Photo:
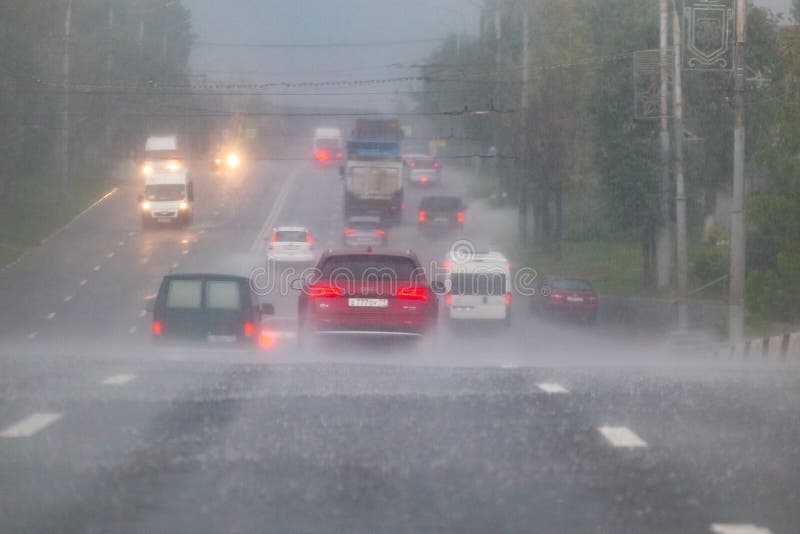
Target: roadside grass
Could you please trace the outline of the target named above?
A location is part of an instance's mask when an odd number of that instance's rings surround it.
[[[560,260],[552,254],[536,251],[528,251],[526,255],[528,259],[527,264],[537,270],[539,277],[553,274],[579,276],[590,280],[599,293],[612,295],[635,296],[658,296],[658,294],[644,288],[641,269],[642,261],[641,247],[636,243],[625,241],[596,241],[574,242],[565,241],[562,245],[562,252]]]
[[[60,196],[57,177],[37,176],[15,184],[13,195],[0,209],[0,267],[11,263],[29,249],[40,245],[43,240],[115,186],[114,180],[105,172],[95,170],[74,173],[69,193],[64,197]]]

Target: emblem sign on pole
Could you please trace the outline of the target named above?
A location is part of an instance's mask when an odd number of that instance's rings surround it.
[[[683,69],[688,70],[731,70],[733,65],[734,17],[733,0],[683,0]]]
[[[634,117],[639,120],[658,119],[662,117],[661,102],[662,90],[666,90],[666,98],[670,99],[672,83],[673,54],[671,49],[654,49],[634,52],[633,57],[634,79],[634,92],[635,106]],[[667,77],[662,85],[662,73]]]

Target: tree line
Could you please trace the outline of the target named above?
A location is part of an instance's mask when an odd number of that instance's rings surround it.
[[[429,58],[423,72],[425,86],[417,98],[420,110],[430,112],[459,108],[511,110],[515,113],[479,115],[441,121],[440,130],[447,133],[455,127],[487,149],[492,146],[515,157],[510,163],[498,165],[499,181],[513,204],[524,198],[533,211],[533,233],[527,245],[545,253],[560,254],[562,240],[599,240],[634,239],[642,243],[642,280],[645,288],[655,285],[655,229],[664,216],[660,206],[659,120],[642,120],[634,114],[635,91],[633,52],[659,48],[658,2],[622,0],[485,0],[479,37],[451,37]],[[748,310],[771,320],[800,321],[800,176],[800,32],[790,21],[750,4],[747,23],[747,135]],[[725,200],[731,186],[733,122],[730,72],[683,72],[686,177],[688,198],[692,282],[697,286],[724,277],[729,267],[726,225],[710,226],[711,216],[726,212],[717,202]],[[527,132],[523,136],[520,128],[523,10],[529,12],[529,68]],[[674,221],[674,186],[670,188],[668,224]]]

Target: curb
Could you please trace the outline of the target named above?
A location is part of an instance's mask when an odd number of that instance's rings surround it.
[[[795,360],[800,361],[800,332],[763,338],[756,338],[743,341],[734,345],[726,346],[714,351],[714,358],[751,359],[772,359]]]

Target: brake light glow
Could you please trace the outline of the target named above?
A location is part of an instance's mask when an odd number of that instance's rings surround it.
[[[452,301],[452,297],[450,293],[447,293],[445,297],[445,304],[448,306],[450,306]]]
[[[386,231],[378,229],[380,230],[374,230],[373,234],[381,236],[385,235],[385,232]]]
[[[433,167],[435,168],[439,168],[439,163],[440,162],[436,161],[433,163]]]
[[[245,336],[250,337],[253,335],[254,331],[254,326],[252,322],[245,322],[243,326],[243,331]]]
[[[160,335],[162,332],[162,326],[160,321],[154,321],[152,324],[152,330],[153,334]]]
[[[311,285],[307,290],[308,296],[311,298],[328,298],[339,297],[344,295],[344,290],[340,288],[334,286],[326,285]]]
[[[506,306],[510,306],[511,304],[512,296],[510,292],[505,294],[505,304]]]
[[[271,238],[271,242],[274,243],[278,241],[278,237],[277,233],[273,233]]]
[[[422,183],[426,183],[428,182],[428,178],[427,176],[423,176],[422,178],[421,176],[421,181]]]
[[[420,210],[419,212],[419,216],[418,218],[419,222],[425,222],[426,218],[426,215],[424,210]]]
[[[409,167],[413,168],[416,165],[415,162],[411,161],[413,162],[409,162]]]
[[[347,235],[354,235],[356,232],[356,230],[348,228],[344,230],[344,234]]]
[[[329,155],[327,151],[321,150],[316,153],[316,158],[319,162],[323,162],[328,160],[329,159]]]
[[[463,224],[464,222],[464,213],[463,211],[459,211],[457,214],[457,222]]]
[[[306,234],[306,238],[305,240],[307,244],[313,244],[313,240],[310,234],[308,233]]]
[[[397,291],[396,298],[413,300],[427,301],[429,297],[427,287],[421,287],[415,286],[413,287],[402,288]]]

